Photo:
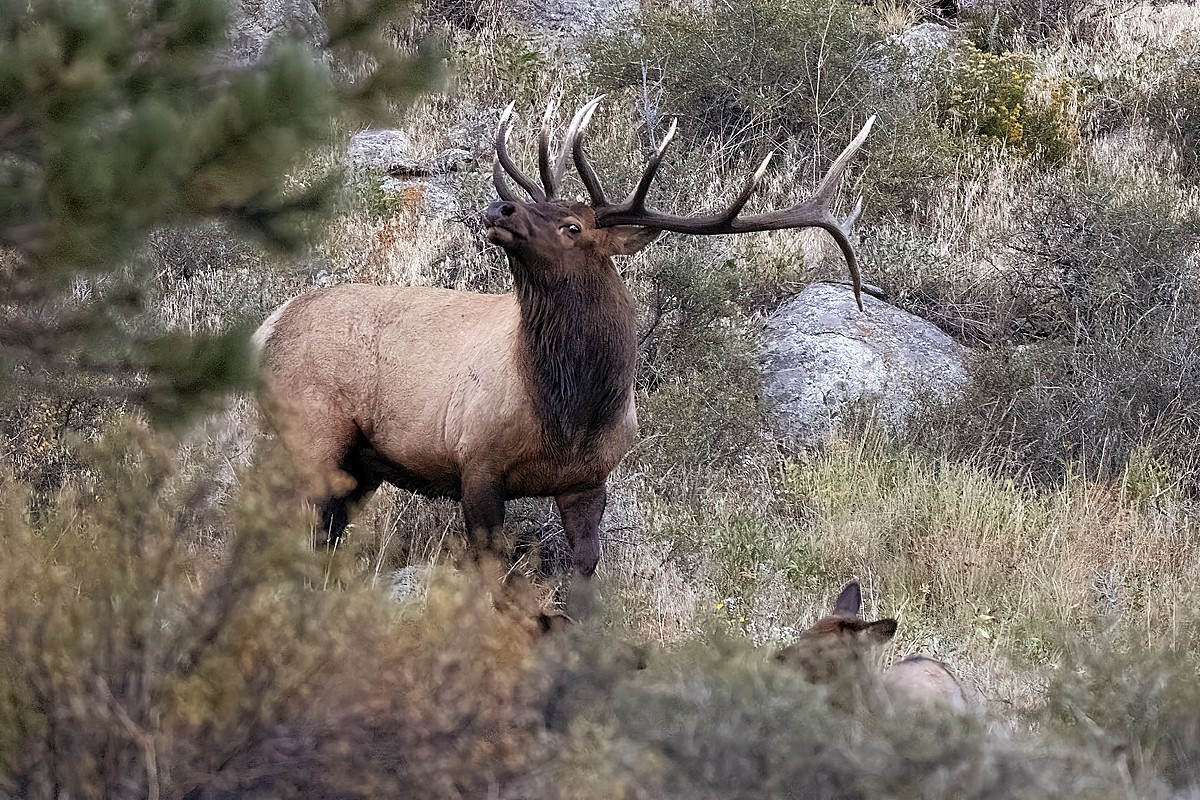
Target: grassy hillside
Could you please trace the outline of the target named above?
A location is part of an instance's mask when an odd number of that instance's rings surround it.
[[[812,279],[844,278],[841,257],[822,233],[792,232],[701,239],[672,235],[620,266],[640,304],[639,442],[611,478],[594,614],[565,634],[543,639],[527,617],[497,610],[478,581],[450,567],[463,545],[458,507],[381,490],[335,554],[312,553],[305,518],[290,500],[287,465],[272,450],[249,397],[180,435],[160,433],[116,406],[24,395],[6,412],[0,498],[0,797],[1188,797],[1200,790],[1200,689],[1194,640],[1200,594],[1200,176],[1200,12],[1189,3],[989,0],[957,15],[947,45],[925,49],[897,36],[935,11],[912,3],[738,2],[709,9],[647,3],[638,17],[575,45],[551,44],[490,3],[433,3],[391,30],[401,50],[430,35],[443,45],[454,82],[410,107],[397,123],[427,155],[448,148],[451,127],[477,123],[487,137],[501,107],[514,99],[522,116],[511,147],[529,165],[546,96],[569,108],[605,91],[589,148],[613,195],[633,183],[649,143],[677,115],[681,133],[655,187],[654,204],[683,212],[718,206],[768,150],[780,152],[755,208],[790,206],[872,112],[880,119],[843,189],[865,199],[857,240],[867,280],[973,349],[970,382],[960,400],[926,409],[908,430],[886,430],[863,408],[826,447],[798,454],[776,446],[758,401],[756,337],[763,318]],[[270,256],[219,224],[157,230],[138,256],[154,265],[150,327],[216,332],[265,314],[293,294],[327,282],[362,281],[504,291],[510,284],[501,251],[485,243],[477,214],[492,198],[489,163],[455,176],[462,217],[449,223],[378,187],[380,175],[353,173],[305,257]],[[844,686],[812,687],[770,660],[854,578],[863,582],[868,617],[896,616],[901,627],[883,662],[918,652],[944,659],[984,700],[975,716],[894,712]],[[564,539],[548,500],[509,504],[510,534],[538,595],[548,605],[561,593]],[[403,604],[388,598],[393,571],[429,564],[431,579]],[[300,185],[342,160],[340,143],[294,176]]]

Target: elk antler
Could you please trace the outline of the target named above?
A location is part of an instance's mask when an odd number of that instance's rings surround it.
[[[556,106],[553,100],[548,103],[539,139],[539,173],[542,183],[542,188],[518,169],[507,151],[507,137],[510,130],[515,102],[509,104],[501,115],[496,140],[496,158],[493,165],[493,179],[498,195],[503,199],[510,202],[516,199],[504,178],[505,172],[537,202],[558,199],[570,152],[584,122],[601,98],[597,98],[577,111],[566,132],[557,155],[552,162],[551,151],[552,122]]]
[[[846,261],[851,276],[857,305],[862,309],[862,282],[857,260],[849,235],[863,205],[860,197],[851,213],[841,220],[837,219],[830,208],[840,177],[851,159],[867,137],[875,121],[875,116],[870,117],[857,135],[835,160],[810,198],[787,209],[744,217],[739,214],[758,186],[771,159],[767,157],[749,179],[740,193],[726,209],[709,214],[693,217],[671,215],[645,207],[646,197],[666,150],[676,131],[676,120],[672,120],[669,130],[650,159],[638,184],[626,199],[618,204],[612,204],[606,198],[598,177],[584,154],[583,141],[593,113],[601,98],[597,98],[581,108],[576,117],[579,124],[567,137],[572,148],[576,168],[591,198],[598,227],[633,225],[668,231],[700,235],[725,234],[809,227],[823,228],[834,238]]]
[[[532,197],[535,202],[545,202],[547,196],[537,185],[517,168],[507,151],[507,138],[510,130],[515,101],[512,101],[502,113],[499,122],[495,146],[496,156],[493,165],[493,181],[498,194],[505,201],[513,202],[517,200],[504,178],[506,172]]]

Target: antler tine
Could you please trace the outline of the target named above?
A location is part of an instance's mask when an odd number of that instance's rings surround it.
[[[493,167],[493,180],[498,194],[502,199],[512,202],[515,198],[505,181],[501,169],[516,181],[518,185],[530,195],[535,202],[544,202],[547,196],[537,185],[517,168],[507,151],[507,139],[515,105],[515,101],[507,106],[500,118],[495,146],[496,158]]]
[[[596,109],[606,95],[600,95],[581,108],[578,114],[579,122],[577,133],[572,142],[572,151],[576,169],[588,193],[594,207],[607,206],[608,204],[601,182],[586,157],[583,146],[588,126]]]
[[[554,165],[554,178],[556,186],[561,187],[566,170],[567,161],[572,152],[576,138],[579,134],[586,111],[590,119],[589,106],[592,111],[600,98],[597,99],[577,110],[567,129]]]
[[[727,224],[734,220],[756,190],[770,163],[774,154],[772,153],[767,155],[758,168],[746,183],[742,191],[725,212],[724,220]]]
[[[830,166],[821,182],[813,193],[812,200],[825,202],[832,197],[842,173],[859,148],[868,136],[876,120],[876,115],[872,115],[867,119],[859,133],[843,150]]]
[[[871,115],[857,134],[832,163],[811,197],[807,200],[780,213],[786,215],[794,211],[799,215],[811,211],[825,218],[812,224],[827,231],[834,239],[847,263],[857,306],[863,311],[861,274],[853,246],[849,239],[854,225],[862,210],[863,202],[860,196],[851,212],[839,222],[828,209],[842,174],[850,161],[867,138],[876,120],[876,115]]]
[[[645,170],[638,184],[628,197],[621,203],[620,208],[633,213],[644,211],[646,195],[661,164],[663,157],[677,130],[677,118],[673,118],[668,130],[655,152],[648,162]]]
[[[864,310],[862,298],[862,279],[855,252],[849,238],[854,223],[861,212],[863,203],[861,196],[857,201],[853,210],[840,222],[833,220],[831,224],[816,223],[815,227],[820,227],[829,232],[841,251],[846,262],[850,275],[856,303],[860,311]]]
[[[550,159],[550,148],[553,118],[557,105],[553,97],[548,101],[538,141],[538,157],[539,171],[546,194],[547,199],[553,199],[557,197],[559,187],[556,182]]]
[[[503,200],[509,202],[518,202],[519,198],[514,194],[508,186],[506,181],[504,172],[498,159],[493,162],[493,171],[492,169],[493,182],[498,196]]]
[[[515,104],[515,100],[507,106],[502,113],[498,125],[495,149],[496,149],[496,156],[493,161],[492,170],[495,189],[502,200],[513,202],[518,199],[509,187],[505,178],[505,173],[501,165],[500,151],[505,148],[505,143],[507,138],[510,120]]]
[[[853,227],[862,211],[863,203],[861,195],[857,200],[854,208],[841,223],[841,227],[848,236],[851,232]]]

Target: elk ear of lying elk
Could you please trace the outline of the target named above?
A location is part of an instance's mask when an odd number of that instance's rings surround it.
[[[276,310],[255,334],[265,378],[267,411],[300,471],[308,498],[318,509],[322,535],[332,544],[343,534],[353,508],[384,482],[428,496],[461,500],[470,547],[475,556],[499,547],[506,500],[530,496],[554,496],[578,572],[591,576],[599,558],[599,524],[606,502],[605,479],[632,445],[637,427],[633,397],[636,351],[636,306],[612,259],[635,253],[666,231],[717,234],[819,226],[832,234],[848,262],[857,292],[860,280],[848,233],[858,209],[841,221],[829,209],[841,173],[868,134],[871,120],[837,159],[811,198],[789,209],[751,216],[739,214],[765,172],[766,161],[727,209],[704,216],[680,217],[646,208],[646,197],[671,137],[665,137],[632,193],[623,202],[610,204],[584,151],[584,137],[599,97],[577,111],[556,152],[552,152],[550,107],[538,142],[540,184],[518,170],[506,148],[513,106],[501,116],[492,178],[499,198],[483,212],[488,240],[504,249],[513,277],[513,294],[487,295],[427,287],[394,287],[348,284],[299,295]],[[568,160],[572,161],[592,202],[576,202],[560,197]],[[509,178],[530,197],[524,200],[509,186]]]

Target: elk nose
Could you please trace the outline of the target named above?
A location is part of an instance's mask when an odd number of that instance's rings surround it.
[[[490,204],[484,212],[484,217],[485,223],[490,225],[494,224],[503,218],[511,216],[516,212],[516,204],[506,201],[497,201]]]

